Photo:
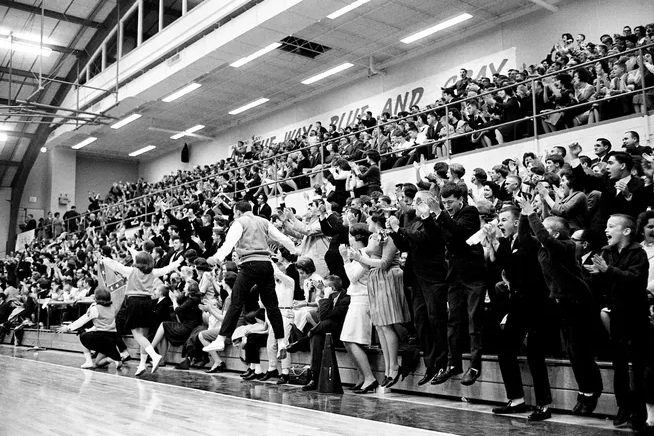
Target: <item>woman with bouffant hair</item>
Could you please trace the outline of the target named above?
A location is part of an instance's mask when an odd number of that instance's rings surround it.
[[[153,269],[154,263],[152,256],[144,251],[137,253],[133,267],[128,267],[110,258],[101,258],[102,263],[107,267],[126,277],[125,299],[116,316],[116,322],[118,331],[124,332],[129,330],[140,347],[140,363],[135,374],[139,376],[145,373],[147,356],[151,356],[153,368],[152,372],[156,371],[163,358],[161,355],[157,354],[148,339],[148,330],[153,321],[155,301],[153,300],[155,279],[178,269],[183,259],[181,258],[165,267]]]
[[[411,321],[409,308],[404,292],[403,272],[400,266],[400,253],[393,241],[385,232],[386,218],[382,215],[374,213],[368,218],[368,226],[371,233],[366,249],[361,253],[354,253],[353,259],[370,269],[368,280],[368,293],[370,301],[370,314],[372,322],[378,333],[385,363],[385,379],[381,382],[381,387],[390,387],[399,381],[401,370],[398,361],[398,348],[399,338],[394,325]]]
[[[63,333],[79,329],[91,321],[93,322],[93,330],[84,332],[80,336],[80,341],[84,347],[85,362],[80,367],[84,369],[88,369],[105,365],[111,363],[115,363],[117,370],[122,365],[121,358],[117,348],[118,340],[115,319],[115,310],[112,305],[111,294],[109,290],[104,286],[100,286],[94,290],[95,303],[90,306],[85,315],[69,325],[60,327],[57,333]],[[93,362],[90,349],[98,352],[95,362]]]

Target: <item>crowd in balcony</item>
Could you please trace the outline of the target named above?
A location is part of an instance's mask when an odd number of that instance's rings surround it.
[[[654,432],[654,260],[654,156],[635,131],[624,132],[620,141],[600,137],[593,143],[554,147],[541,157],[531,153],[473,169],[440,161],[428,168],[426,159],[526,136],[533,121],[494,128],[481,122],[470,136],[443,141],[429,136],[443,123],[456,130],[495,106],[502,121],[521,120],[525,114],[507,115],[519,101],[522,84],[481,100],[469,98],[484,92],[651,42],[653,26],[636,27],[592,45],[581,35],[565,35],[541,65],[478,82],[468,79],[464,69],[454,89],[444,90],[444,103],[460,102],[461,111],[448,105],[449,120],[443,120],[440,107],[423,114],[417,106],[412,120],[378,126],[393,117],[364,115],[357,126],[342,131],[319,126],[304,139],[270,147],[237,145],[230,160],[165,177],[158,183],[114,184],[105,199],[91,192],[89,214],[68,211],[63,224],[26,222],[38,235],[28,247],[0,264],[0,332],[20,341],[22,330],[39,322],[62,325],[60,332],[79,330],[85,351],[84,369],[122,363],[129,358],[120,335],[131,334],[141,347],[136,376],[165,366],[167,345],[182,346],[183,360],[175,368],[206,367],[209,374],[223,372],[225,343],[242,348],[248,367],[244,380],[290,383],[290,352],[310,351],[311,369],[302,390],[316,390],[327,332],[346,349],[358,369],[354,393],[366,394],[381,386],[390,388],[416,370],[420,348],[425,371],[416,379],[417,385],[455,383],[474,385],[482,374],[483,354],[497,353],[508,402],[492,411],[498,415],[527,412],[518,358],[524,339],[535,391],[535,405],[528,416],[531,421],[550,419],[554,405],[545,358],[547,353],[570,358],[579,392],[572,414],[590,416],[605,388],[596,361],[598,356],[613,363],[616,413],[613,425]],[[549,85],[534,81],[544,94],[539,114],[592,93],[597,104],[541,119],[544,130],[602,120],[649,103],[634,98],[606,100],[595,85],[604,67],[589,79],[587,67]],[[381,171],[399,165],[413,165],[416,179],[397,184],[393,192],[382,192]],[[78,321],[74,310],[44,311],[48,301],[77,302],[95,296],[95,302]],[[614,61],[607,90],[625,92],[638,81],[617,74],[630,59]],[[384,376],[376,380],[365,350],[371,346],[374,328],[384,360]],[[283,202],[287,191],[311,186],[306,196],[307,213],[300,214]],[[281,173],[273,158],[284,150],[293,162]],[[106,270],[114,271],[126,294],[121,296],[107,279]],[[651,74],[651,52],[634,60]],[[269,366],[264,372],[258,349],[267,349]],[[387,146],[410,143],[389,152],[377,142],[383,137]],[[272,208],[267,196],[281,196],[281,205]],[[471,354],[464,368],[463,352]],[[300,149],[309,145],[309,157]]]

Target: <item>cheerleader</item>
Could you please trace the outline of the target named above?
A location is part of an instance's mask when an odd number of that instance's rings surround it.
[[[149,327],[153,324],[154,308],[155,304],[153,297],[155,279],[178,269],[183,260],[183,256],[163,268],[153,269],[154,261],[150,254],[142,251],[138,253],[132,267],[127,267],[112,259],[102,258],[103,264],[127,278],[125,294],[125,299],[116,316],[116,323],[119,330],[123,332],[129,330],[140,347],[140,363],[134,375],[139,376],[145,372],[147,357],[150,356],[152,360],[152,373],[156,371],[163,358],[155,351],[147,337]]]
[[[116,329],[115,314],[115,310],[112,306],[111,294],[107,288],[102,286],[97,288],[94,293],[95,301],[89,308],[87,312],[77,320],[69,325],[60,327],[57,331],[59,333],[64,333],[79,329],[91,321],[93,322],[93,327],[80,335],[80,341],[84,347],[85,362],[80,367],[84,369],[88,369],[101,366],[108,363],[114,363],[117,369],[121,367],[122,363],[117,347],[119,337]],[[98,352],[95,363],[92,358],[90,349]]]

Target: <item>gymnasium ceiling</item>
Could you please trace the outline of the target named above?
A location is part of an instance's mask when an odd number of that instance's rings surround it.
[[[147,161],[179,149],[185,141],[191,144],[202,139],[187,137],[180,140],[170,140],[171,134],[163,130],[182,131],[196,124],[206,125],[200,134],[211,137],[239,123],[259,117],[305,99],[311,98],[366,75],[371,55],[379,69],[405,61],[428,51],[465,33],[498,25],[502,22],[539,9],[538,0],[373,0],[334,20],[323,19],[295,32],[293,36],[330,47],[329,51],[311,59],[279,50],[275,50],[240,68],[230,68],[227,62],[217,62],[217,67],[197,80],[202,86],[199,91],[171,103],[164,103],[159,100],[141,102],[137,110],[144,117],[116,131],[106,126],[86,126],[56,146],[69,147],[92,134],[99,139],[77,153],[127,159],[128,153],[152,143],[157,149],[138,157]],[[57,45],[89,54],[88,44],[96,33],[103,30],[96,27],[73,23],[64,19],[46,18],[46,35]],[[46,0],[46,7],[82,20],[104,23],[114,11],[115,0]],[[10,173],[16,162],[20,162],[31,140],[28,135],[36,131],[37,125],[5,125],[4,129],[24,133],[27,137],[11,136],[2,147],[0,160],[11,164],[0,169],[2,187],[11,183]],[[14,99],[24,99],[34,91],[39,65],[37,55],[20,55],[20,60],[14,55],[13,68],[22,70],[23,77],[13,79]],[[0,0],[1,27],[8,27],[16,31],[28,31],[37,35],[40,29],[40,15],[11,8],[12,1]],[[411,44],[403,44],[400,39],[464,12],[472,14],[473,18],[461,24]],[[53,51],[52,57],[43,59],[44,75],[65,77],[76,65],[75,55]],[[309,86],[299,83],[307,78],[345,62],[354,63],[353,68]],[[263,96],[271,99],[269,103],[235,116],[226,112]],[[0,87],[0,96],[8,94],[7,72],[8,50],[0,48],[3,64]],[[52,83],[37,97],[44,102],[52,102],[59,85]],[[40,7],[40,0],[21,0],[22,4]],[[111,110],[108,114],[119,116],[119,107]],[[188,75],[193,76],[193,63],[188,68]],[[337,0],[345,5],[354,0]],[[248,54],[252,49],[245,47],[243,53]]]

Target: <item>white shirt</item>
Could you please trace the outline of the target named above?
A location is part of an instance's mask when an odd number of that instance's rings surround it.
[[[217,252],[212,258],[215,258],[222,262],[232,251],[242,236],[243,234],[243,227],[238,221],[234,221],[228,231],[224,242]],[[296,254],[296,248],[292,241],[269,222],[268,225],[268,235],[270,239],[282,245],[289,250],[291,254]]]

